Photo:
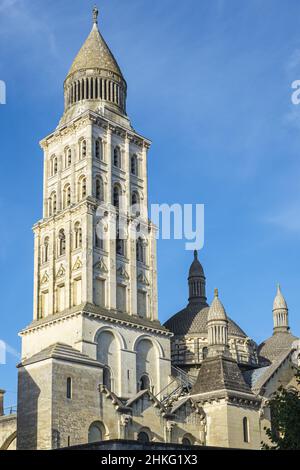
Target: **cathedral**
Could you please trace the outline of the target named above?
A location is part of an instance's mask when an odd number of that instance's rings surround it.
[[[41,141],[44,157],[43,198],[43,217],[34,226],[34,309],[32,322],[20,332],[22,344],[21,361],[18,365],[18,401],[16,414],[5,415],[3,411],[4,391],[0,391],[0,449],[37,450],[62,448],[102,441],[121,440],[260,450],[262,442],[268,442],[263,428],[272,426],[269,399],[279,386],[297,387],[293,366],[300,363],[300,340],[290,332],[287,304],[279,286],[273,303],[273,334],[259,346],[231,319],[222,303],[222,292],[215,291],[213,299],[206,299],[206,275],[195,251],[191,257],[188,279],[186,306],[162,325],[158,317],[156,245],[156,228],[148,218],[147,160],[151,142],[135,131],[126,112],[127,84],[118,64],[98,28],[98,10],[94,8],[92,30],[72,64],[64,83],[64,112],[56,129]]]

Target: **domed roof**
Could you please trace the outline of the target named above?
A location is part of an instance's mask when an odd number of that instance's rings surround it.
[[[189,272],[189,278],[192,277],[205,277],[204,275],[204,271],[202,266],[198,259],[198,254],[196,250],[194,252],[194,259],[190,267]]]
[[[93,27],[88,37],[76,57],[69,71],[68,76],[78,71],[90,69],[100,69],[115,73],[116,74],[123,78],[122,73],[113,55],[101,34],[99,31],[97,24],[97,17],[98,15],[97,10],[94,10],[94,22]]]
[[[194,305],[189,304],[186,308],[180,311],[170,318],[164,325],[168,329],[173,332],[175,336],[185,336],[191,334],[203,335],[206,336],[208,331],[207,324],[208,317],[209,307],[208,305],[204,306]],[[228,332],[229,336],[234,336],[244,338],[248,337],[245,333],[234,321],[227,317],[228,323]]]
[[[214,298],[208,312],[208,323],[209,321],[218,320],[223,320],[227,321],[227,316],[225,310],[225,309],[219,298],[217,289],[215,289],[215,293]]]
[[[285,299],[281,291],[280,285],[278,285],[277,289],[277,293],[274,300],[273,306],[273,310],[284,309],[284,310],[288,310],[288,307]]]
[[[261,362],[273,362],[279,356],[283,353],[288,351],[291,347],[293,342],[299,339],[293,335],[288,331],[284,332],[280,332],[280,331],[275,333],[269,338],[261,343],[258,348],[258,355]]]

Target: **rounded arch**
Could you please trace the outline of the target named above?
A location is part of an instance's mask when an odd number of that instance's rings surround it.
[[[195,441],[195,439],[193,435],[189,433],[186,433],[182,438],[181,443],[184,445],[194,445]]]
[[[85,198],[87,194],[87,178],[85,174],[81,174],[83,175],[80,175],[77,181],[77,198],[78,202]]]
[[[109,388],[112,392],[121,393],[122,384],[120,380],[121,378],[121,344],[117,335],[110,329],[105,328],[98,332],[97,337],[97,361],[104,365],[108,369],[103,371],[103,382],[106,377],[108,382]],[[107,373],[109,368],[109,374]]]
[[[114,167],[119,168],[119,170],[122,166],[121,157],[121,149],[119,145],[117,145],[114,147],[113,156],[113,163]]]
[[[4,442],[0,448],[0,450],[8,450],[11,445],[12,444],[15,439],[16,441],[17,435],[17,431],[14,431]]]
[[[145,444],[150,443],[152,440],[152,433],[149,427],[142,427],[138,432],[137,437],[137,441],[142,443]]]
[[[113,204],[117,209],[120,208],[120,202],[122,195],[122,187],[120,183],[118,182],[114,182],[113,185]]]
[[[88,443],[100,442],[108,438],[108,433],[106,427],[102,421],[95,421],[90,424],[88,431]]]
[[[133,154],[131,157],[130,163],[131,169],[131,174],[137,176],[138,176],[139,171],[138,170],[138,158],[136,154]]]
[[[151,390],[151,381],[150,377],[148,373],[145,373],[140,377],[139,382],[139,390]]]
[[[149,335],[145,334],[138,336],[135,340],[133,344],[133,351],[137,352],[137,348],[139,343],[143,340],[149,340],[153,344],[156,349],[158,353],[159,357],[164,358],[165,356],[164,351],[160,343],[154,338]]]
[[[127,349],[127,345],[125,339],[121,334],[120,332],[106,326],[104,326],[97,330],[97,331],[94,338],[94,342],[97,343],[98,341],[99,336],[104,332],[109,332],[115,336],[119,343],[119,345],[121,349]]]

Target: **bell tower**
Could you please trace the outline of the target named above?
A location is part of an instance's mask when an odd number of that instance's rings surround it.
[[[22,359],[26,360],[56,343],[68,345],[107,367],[106,375],[116,394],[127,396],[135,393],[146,376],[153,389],[158,393],[168,380],[170,366],[169,339],[171,335],[158,321],[157,301],[156,229],[148,217],[147,158],[151,142],[134,130],[126,113],[127,85],[119,66],[98,28],[98,11],[95,7],[91,32],[75,58],[64,83],[64,113],[56,129],[40,142],[44,153],[43,218],[34,225],[34,303],[33,322],[20,333],[22,340]],[[150,372],[146,365],[148,352],[158,365]],[[145,364],[136,364],[137,351],[140,358],[145,356]]]

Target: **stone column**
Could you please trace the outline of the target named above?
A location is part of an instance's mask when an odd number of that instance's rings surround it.
[[[142,217],[146,219],[148,218],[148,189],[147,168],[147,153],[149,146],[145,143],[144,143],[142,151],[142,166],[141,175],[143,179],[144,193],[144,201],[142,213]]]
[[[43,182],[43,217],[46,218],[48,213],[48,164],[49,166],[48,159],[48,152],[46,151],[44,151],[44,163]]]
[[[128,312],[132,315],[137,315],[137,272],[136,249],[136,225],[134,221],[131,221],[129,227],[129,251],[128,255],[130,263],[130,312]]]
[[[119,439],[124,439],[124,440],[128,439],[128,430],[129,424],[130,424],[132,419],[130,415],[127,415],[123,414],[120,416],[119,427]]]
[[[40,293],[39,289],[40,283],[40,278],[39,280],[40,274],[40,229],[36,228],[34,232],[35,236],[34,241],[34,309],[33,316],[36,321],[38,318],[39,313]]]

